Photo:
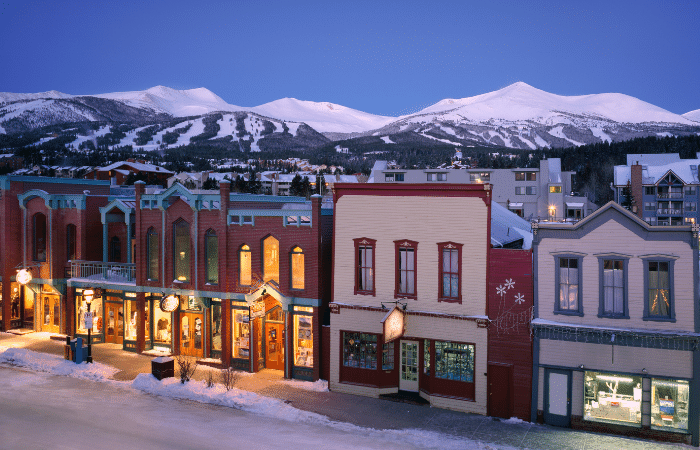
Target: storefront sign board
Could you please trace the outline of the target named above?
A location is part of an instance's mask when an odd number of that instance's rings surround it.
[[[382,321],[383,326],[384,342],[388,343],[400,338],[404,335],[405,329],[405,314],[403,310],[397,306],[386,314]]]

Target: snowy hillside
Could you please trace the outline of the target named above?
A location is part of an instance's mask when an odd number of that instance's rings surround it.
[[[691,111],[681,115],[687,119],[692,120],[698,122],[700,122],[700,109],[692,111]]]

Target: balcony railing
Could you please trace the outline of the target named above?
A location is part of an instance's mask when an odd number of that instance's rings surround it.
[[[658,209],[656,214],[667,215],[682,215],[683,212],[682,209]]]
[[[657,195],[658,198],[665,199],[682,199],[684,196],[683,192],[664,192],[666,193],[659,192]]]
[[[70,270],[70,277],[73,278],[87,279],[102,282],[125,283],[135,283],[135,264],[117,263],[109,263],[89,261],[71,261]]]

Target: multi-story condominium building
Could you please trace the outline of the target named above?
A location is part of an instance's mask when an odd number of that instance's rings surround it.
[[[493,187],[493,200],[516,214],[529,220],[546,220],[550,221],[579,220],[597,208],[588,199],[573,192],[574,172],[561,170],[561,162],[559,158],[541,160],[539,168],[487,169],[407,169],[393,168],[385,161],[376,161],[368,182],[374,183],[429,183],[433,184],[456,183],[470,183],[475,184],[490,183]]]
[[[534,344],[533,394],[531,420],[542,419],[547,423],[587,430],[638,436],[698,445],[700,426],[700,309],[698,303],[698,226],[651,226],[615,202],[611,202],[576,224],[539,223],[534,225],[535,318],[533,322]]]
[[[508,418],[514,415],[527,418],[530,404],[531,348],[529,325],[532,303],[530,250],[507,249],[529,246],[529,223],[491,202],[491,184],[425,184],[370,183],[358,185],[338,184],[334,187],[333,301],[330,305],[330,390],[368,396],[416,394],[436,406]],[[499,270],[494,271],[488,263],[493,256],[498,262]]]
[[[64,334],[69,327],[69,318],[67,304],[67,270],[71,259],[98,259],[101,253],[100,241],[95,242],[94,237],[100,235],[100,221],[99,208],[107,204],[110,192],[109,181],[50,178],[8,175],[0,177],[0,272],[0,330],[5,331],[12,329],[25,329]]]
[[[624,202],[625,192],[628,188],[632,203],[632,211],[639,217],[651,225],[678,225],[698,223],[698,204],[700,200],[700,182],[698,178],[698,167],[700,159],[681,159],[678,153],[672,154],[627,154],[627,165],[615,166],[613,189],[615,193],[614,200],[619,203]]]

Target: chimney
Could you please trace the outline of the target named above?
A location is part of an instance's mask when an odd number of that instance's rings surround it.
[[[637,162],[631,166],[631,175],[630,179],[632,199],[633,203],[636,207],[636,215],[641,218],[643,214],[643,190],[644,188],[642,182],[642,167],[637,160]]]

